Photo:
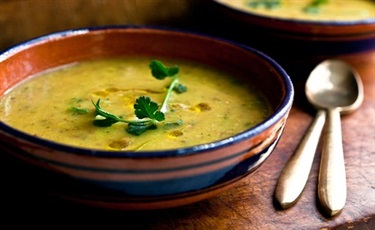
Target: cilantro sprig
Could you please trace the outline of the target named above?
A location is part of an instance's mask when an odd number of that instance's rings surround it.
[[[118,122],[123,122],[128,123],[131,121],[129,120],[125,120],[120,117],[110,113],[106,111],[101,108],[100,103],[101,99],[98,99],[96,103],[92,102],[95,108],[95,114],[96,116],[94,121],[93,122],[94,125],[96,126],[103,127],[107,127],[112,125]]]
[[[281,6],[281,0],[248,0],[248,1],[247,5],[253,8],[258,8],[262,7],[268,9],[273,9]]]
[[[179,82],[178,73],[180,69],[176,66],[170,67],[166,67],[163,63],[157,60],[152,60],[149,65],[153,77],[157,79],[162,80],[170,76],[172,80],[169,86],[164,100],[159,111],[159,106],[156,102],[152,101],[150,97],[146,96],[141,96],[137,98],[134,107],[134,113],[137,119],[133,120],[126,120],[119,116],[113,114],[102,109],[100,105],[100,99],[98,99],[96,103],[92,102],[95,108],[96,119],[92,122],[96,126],[103,127],[107,127],[112,125],[118,122],[123,122],[128,124],[126,131],[131,134],[136,135],[140,135],[148,130],[157,129],[157,123],[165,120],[165,113],[168,109],[167,107],[168,101],[173,90],[177,93],[182,93],[186,91],[186,87]]]
[[[327,4],[329,0],[312,0],[310,4],[303,8],[303,10],[305,13],[312,14],[316,14],[320,12],[320,7],[325,4]]]
[[[70,112],[74,115],[83,115],[89,113],[89,110],[87,109],[77,107],[73,106],[72,105],[69,109]]]
[[[167,111],[167,103],[171,94],[172,91],[175,91],[177,93],[182,93],[186,91],[186,87],[183,85],[179,83],[178,73],[180,69],[176,66],[171,67],[167,67],[161,62],[157,60],[152,60],[149,65],[152,75],[157,79],[162,80],[166,78],[167,77],[171,77],[172,81],[169,87],[164,100],[161,107],[160,111],[164,113]]]

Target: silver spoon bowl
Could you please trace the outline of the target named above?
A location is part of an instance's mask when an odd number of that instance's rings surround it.
[[[308,101],[318,109],[335,110],[339,111],[342,115],[356,110],[361,104],[363,100],[363,86],[358,73],[353,68],[343,61],[337,60],[326,60],[318,65],[311,73],[305,85],[305,90]]]

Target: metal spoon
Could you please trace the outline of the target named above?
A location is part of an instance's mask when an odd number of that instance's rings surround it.
[[[288,208],[294,203],[301,193],[306,183],[311,167],[313,159],[325,119],[325,113],[327,122],[324,134],[325,138],[323,145],[319,176],[318,191],[319,199],[325,211],[332,216],[340,212],[344,206],[346,201],[346,179],[345,166],[342,145],[340,114],[348,113],[353,111],[359,107],[363,100],[363,86],[360,78],[357,72],[350,66],[343,61],[335,60],[326,60],[318,65],[311,73],[306,83],[305,89],[307,98],[319,111],[293,156],[284,169],[278,181],[275,193],[276,198],[283,208]]]
[[[275,197],[278,202],[283,209],[286,209],[293,205],[301,194],[307,182],[311,169],[317,146],[318,146],[319,140],[325,121],[325,117],[326,113],[324,109],[319,109],[315,117],[311,123],[302,139],[296,149],[294,153],[287,163],[282,172],[278,180],[275,191]],[[316,78],[315,74],[310,74],[308,78]],[[306,88],[305,92],[307,92],[307,85],[304,87]]]
[[[311,75],[315,76],[308,79],[306,86],[306,94],[308,99],[315,107],[323,109],[327,111],[323,143],[318,182],[318,196],[321,204],[325,211],[331,216],[338,214],[344,207],[346,200],[346,176],[342,142],[340,114],[345,114],[353,111],[359,107],[363,100],[363,86],[360,78],[357,72],[350,66],[344,62],[337,60],[327,60],[314,69]]]

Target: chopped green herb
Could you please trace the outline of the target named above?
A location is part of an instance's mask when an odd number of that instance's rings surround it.
[[[87,114],[89,113],[89,109],[81,107],[82,102],[83,102],[87,99],[82,98],[78,98],[74,97],[69,100],[69,106],[68,111],[72,113],[72,115],[82,115]]]
[[[162,80],[167,77],[171,77],[176,75],[179,71],[179,69],[177,66],[169,67],[169,68],[167,67],[161,62],[157,60],[152,60],[149,65],[152,75],[156,78],[160,80]]]
[[[320,12],[320,9],[322,5],[327,4],[329,0],[312,0],[312,2],[310,4],[303,8],[303,10],[305,13],[312,14],[316,14]]]
[[[145,96],[142,96],[137,99],[135,105],[134,103],[135,114],[139,119],[148,118],[155,119],[153,120],[161,121],[165,119],[164,115],[162,112],[158,111],[158,106],[156,102],[152,101],[151,100],[150,98]]]
[[[83,115],[88,113],[90,111],[87,109],[85,109],[77,107],[71,106],[69,109],[70,112],[74,115]]]
[[[95,114],[96,116],[94,121],[93,122],[94,125],[101,127],[106,127],[110,126],[115,123],[119,122],[123,122],[127,123],[131,121],[124,120],[117,116],[103,110],[100,106],[100,100],[102,99],[98,99],[98,100],[95,104],[92,100],[92,102],[95,107]]]
[[[169,87],[162,105],[160,111],[164,113],[167,111],[167,103],[171,94],[172,90],[176,92],[181,93],[186,91],[186,87],[183,85],[179,83],[178,73],[180,69],[176,66],[171,67],[167,67],[161,62],[157,60],[152,60],[149,65],[152,74],[155,78],[159,79],[163,79],[166,77],[171,77],[172,81]]]
[[[143,133],[148,130],[152,130],[157,128],[156,124],[155,124],[151,122],[139,122],[137,123],[130,123],[128,124],[128,128],[125,130],[129,133],[138,136],[142,134]]]
[[[179,93],[183,93],[187,91],[187,87],[179,83],[178,84],[177,83],[173,89],[176,93],[181,94]]]
[[[175,122],[167,122],[163,127],[163,129],[167,130],[175,128],[182,125],[183,124],[183,120],[179,119],[181,120],[179,120]]]
[[[268,9],[272,9],[280,7],[281,3],[281,0],[249,0],[247,4],[249,6],[253,8],[260,8],[262,7]]]

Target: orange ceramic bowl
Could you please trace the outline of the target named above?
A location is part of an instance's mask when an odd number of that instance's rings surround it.
[[[259,167],[273,151],[283,131],[293,99],[294,91],[291,81],[286,72],[273,60],[261,53],[251,48],[220,39],[192,33],[160,28],[124,26],[114,27],[82,29],[60,32],[34,39],[9,49],[0,55],[0,96],[18,83],[42,71],[69,63],[90,59],[131,55],[162,56],[186,59],[201,62],[230,71],[257,86],[272,106],[272,114],[257,126],[228,138],[211,143],[192,147],[162,151],[118,152],[100,151],[73,147],[52,142],[18,131],[0,121],[0,144],[1,154],[5,154],[26,163],[38,174],[25,176],[42,182],[44,191],[74,201],[89,205],[114,209],[156,209],[180,206],[209,198],[230,187]]]

